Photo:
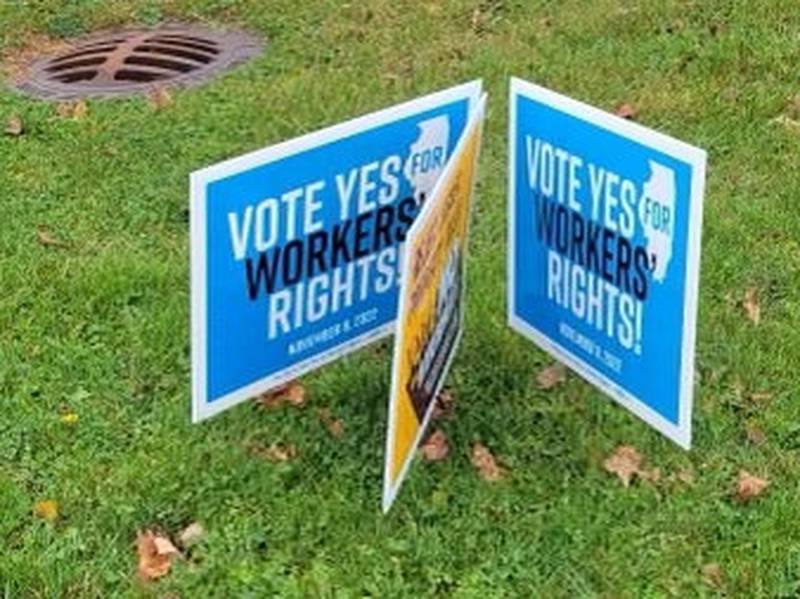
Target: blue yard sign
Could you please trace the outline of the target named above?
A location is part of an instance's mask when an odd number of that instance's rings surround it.
[[[510,325],[684,448],[690,447],[697,298],[706,153],[702,150],[535,85],[514,78],[510,91],[509,180],[508,315]]]
[[[201,420],[391,333],[396,316],[403,241],[424,199],[429,195],[458,141],[482,90],[478,81],[418,99],[206,168],[191,175],[192,369],[193,421]]]

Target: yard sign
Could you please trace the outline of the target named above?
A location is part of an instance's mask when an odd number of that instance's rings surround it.
[[[416,221],[409,231],[405,249],[404,270],[396,328],[385,464],[383,503],[384,513],[390,508],[428,423],[436,397],[443,383],[460,339],[464,310],[463,293],[466,246],[471,199],[474,185],[486,100],[485,94],[470,118],[467,128],[432,195],[425,203]]]
[[[375,113],[233,159],[191,174],[191,224],[193,421],[202,420],[390,333],[395,321],[403,242],[422,202],[428,197],[455,147],[480,96],[481,84],[476,81]]]
[[[510,91],[509,175],[508,310],[509,324],[681,446],[690,448],[699,261],[706,154],[702,150],[538,86],[514,78]]]

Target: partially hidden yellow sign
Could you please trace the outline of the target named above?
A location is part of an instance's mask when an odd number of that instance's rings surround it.
[[[470,210],[485,111],[486,98],[484,94],[471,116],[470,120],[430,198],[426,201],[406,238],[404,269],[397,316],[384,476],[383,511],[389,511],[427,425],[435,399],[443,383],[460,338],[464,306],[463,296],[465,255]]]

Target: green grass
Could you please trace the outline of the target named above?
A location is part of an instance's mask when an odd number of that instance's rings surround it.
[[[800,9],[795,1],[519,1],[135,0],[8,1],[0,5],[0,50],[18,48],[33,34],[65,36],[123,23],[151,23],[178,18],[241,24],[263,35],[269,44],[263,56],[205,86],[175,92],[173,105],[154,113],[143,98],[90,102],[82,120],[57,118],[52,105],[0,90],[0,118],[19,113],[28,129],[22,137],[0,137],[0,595],[11,597],[179,596],[184,597],[445,597],[792,597],[800,593],[800,374],[800,220],[797,215],[799,132],[773,121],[782,114],[797,116]],[[390,344],[369,348],[305,378],[309,403],[303,408],[267,412],[245,404],[197,427],[189,424],[187,173],[201,166],[474,77],[483,77],[491,97],[471,241],[467,330],[449,382],[457,398],[457,418],[444,424],[453,452],[443,464],[416,463],[389,517],[379,511]],[[609,109],[625,101],[637,107],[639,121],[709,149],[699,329],[694,450],[683,452],[574,376],[554,392],[538,391],[533,377],[549,358],[504,326],[506,87],[512,73]],[[196,519],[208,530],[205,540],[161,582],[144,587],[135,582],[135,531],[154,526],[173,535]],[[666,478],[625,488],[601,469],[603,459],[620,443],[634,444]],[[480,439],[500,457],[510,474],[498,485],[481,481],[468,461],[471,441]],[[730,497],[734,479],[741,467],[768,477],[772,484],[759,500],[743,505]],[[297,459],[277,466],[253,455],[248,447],[277,441],[296,444]],[[763,320],[757,328],[743,316],[739,300],[750,285],[758,288]],[[331,438],[314,414],[325,406],[346,423],[342,439]],[[61,516],[51,525],[31,515],[35,500],[57,499]],[[721,587],[705,582],[700,568],[713,561],[725,572]],[[38,245],[37,226],[70,244],[62,249]],[[694,470],[695,485],[670,482],[666,476],[684,467]],[[762,427],[767,441],[755,446],[744,438],[746,424]],[[80,415],[74,426],[60,421],[64,409]],[[755,404],[750,395],[769,391],[772,398]]]

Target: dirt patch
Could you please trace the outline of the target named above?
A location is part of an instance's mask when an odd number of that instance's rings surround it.
[[[68,51],[73,48],[73,44],[63,39],[55,38],[41,34],[31,34],[26,39],[24,45],[7,49],[2,53],[0,69],[4,78],[11,84],[18,84],[27,76],[30,65],[35,59],[43,54],[54,54]]]

